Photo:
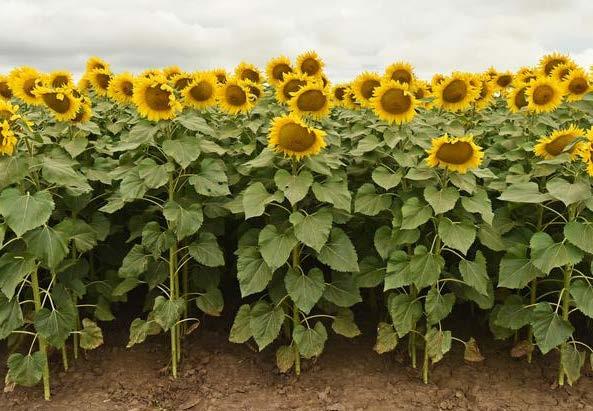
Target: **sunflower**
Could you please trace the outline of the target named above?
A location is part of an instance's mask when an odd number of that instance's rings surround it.
[[[11,130],[10,125],[7,121],[0,122],[0,154],[5,155],[13,155],[15,144],[16,146],[17,139],[13,131]]]
[[[557,82],[547,77],[541,77],[530,82],[528,87],[525,92],[528,105],[528,110],[537,113],[547,112],[555,110],[562,101],[562,88]]]
[[[385,79],[390,80],[398,81],[404,84],[411,84],[414,80],[414,74],[412,65],[406,62],[400,61],[389,65],[385,71]]]
[[[49,87],[57,88],[59,87],[68,86],[72,87],[73,83],[72,76],[70,72],[63,70],[58,70],[50,73],[45,76],[44,80],[44,84]]]
[[[501,90],[503,90],[510,86],[513,80],[513,75],[511,71],[505,71],[507,72],[502,72],[498,73],[494,79],[494,83],[497,88]]]
[[[579,154],[583,145],[580,143],[572,144],[579,138],[585,136],[585,131],[579,128],[574,125],[570,125],[568,128],[557,130],[547,136],[542,136],[534,147],[534,153],[539,157],[549,160],[563,153],[568,148],[572,159],[575,159]]]
[[[107,69],[96,69],[88,73],[88,78],[93,88],[98,95],[106,97],[108,94],[108,90],[110,82],[112,78],[112,73]]]
[[[162,69],[162,73],[164,74],[167,79],[171,79],[174,76],[183,72],[181,68],[178,66],[173,65],[175,66],[169,66]]]
[[[563,63],[557,65],[552,71],[549,76],[551,78],[556,81],[561,82],[569,75],[572,70],[578,67],[575,63],[571,62]]]
[[[285,75],[293,72],[292,66],[289,58],[284,56],[280,56],[270,60],[267,65],[266,71],[267,77],[269,83],[274,86],[278,86],[282,82]]]
[[[568,56],[563,54],[557,53],[552,53],[542,57],[540,61],[539,66],[542,72],[547,76],[551,74],[554,68],[560,64],[564,64],[572,61]]]
[[[125,72],[115,75],[111,80],[108,87],[108,96],[113,100],[123,105],[130,105],[133,101],[133,88],[134,76],[130,72]]]
[[[431,85],[433,88],[445,80],[446,78],[447,77],[442,74],[438,73],[436,73],[432,76],[431,81]]]
[[[431,147],[427,152],[429,155],[426,160],[429,167],[438,167],[463,174],[469,170],[478,168],[484,156],[482,148],[474,143],[472,134],[460,137],[450,137],[446,134],[443,136],[432,140]]]
[[[15,96],[30,105],[42,105],[43,103],[34,93],[35,88],[41,84],[43,76],[40,72],[33,68],[24,66],[13,69],[9,75],[9,87]]]
[[[200,72],[194,74],[193,79],[186,88],[185,87],[181,93],[183,97],[183,104],[187,107],[192,107],[196,109],[202,109],[216,105],[217,78],[212,72]]]
[[[508,94],[507,93],[506,100],[508,109],[513,113],[519,113],[523,107],[527,107],[528,103],[526,93],[528,86],[527,84],[520,82],[520,80],[516,79],[514,86]]]
[[[521,67],[517,72],[514,77],[514,81],[515,85],[521,83],[526,84],[533,80],[537,78],[537,71],[529,67]]]
[[[79,97],[76,97],[72,88],[67,86],[56,88],[41,86],[35,89],[35,94],[42,100],[45,105],[51,112],[57,121],[68,121],[73,119],[77,113],[81,103]]]
[[[87,74],[84,74],[80,79],[77,84],[77,88],[81,93],[85,93],[90,89],[91,85],[90,80],[89,82]]]
[[[579,155],[584,163],[586,164],[587,168],[587,173],[591,176],[593,176],[593,127],[587,133],[586,138],[587,136],[587,141],[581,144],[579,152]]]
[[[569,102],[576,101],[582,99],[586,94],[592,90],[591,81],[588,79],[587,74],[582,68],[574,68],[568,75],[562,83],[563,88]]]
[[[228,78],[226,83],[218,87],[217,92],[217,99],[220,109],[227,113],[234,115],[241,113],[245,113],[251,110],[255,104],[255,98],[250,92],[249,86],[246,82],[235,77]]]
[[[410,87],[414,95],[414,96],[417,100],[424,99],[430,97],[431,92],[430,91],[430,86],[426,81],[418,79],[416,79]]]
[[[486,70],[484,74],[488,75],[492,80],[498,76],[498,72],[496,68],[492,66]]]
[[[494,95],[496,88],[493,83],[493,81],[488,75],[484,74],[475,77],[478,84],[479,94],[476,98],[473,103],[477,110],[482,110],[490,106],[494,99]]]
[[[10,123],[22,117],[18,113],[19,108],[17,105],[13,105],[8,101],[0,100],[0,122],[7,121]]]
[[[324,64],[322,60],[315,51],[309,51],[299,55],[297,58],[296,67],[297,72],[307,75],[312,76],[320,75],[323,71]]]
[[[102,59],[96,56],[92,56],[87,60],[86,65],[86,71],[90,73],[91,72],[96,69],[102,69],[109,70],[110,67],[109,64]]]
[[[185,72],[181,72],[183,73],[178,73],[169,78],[171,84],[175,89],[179,91],[183,91],[194,79],[194,74]]]
[[[76,115],[71,121],[71,122],[76,123],[84,123],[90,120],[92,116],[92,112],[91,105],[90,101],[86,100],[82,100],[80,106]]]
[[[176,99],[174,90],[168,83],[166,77],[162,76],[144,77],[135,77],[133,85],[133,101],[140,115],[152,121],[166,120],[173,119],[182,110],[182,106]]]
[[[329,80],[325,74],[323,73],[319,74],[321,75],[316,76],[321,82],[324,88],[325,86],[326,88],[331,86],[331,84]]]
[[[10,100],[12,98],[13,94],[13,93],[9,86],[8,81],[8,77],[0,74],[0,99],[6,100]]]
[[[352,109],[358,109],[362,106],[357,102],[353,92],[350,85],[346,88],[344,95],[343,105],[345,108]]]
[[[164,76],[164,74],[162,70],[161,69],[151,68],[152,69],[147,69],[143,71],[139,74],[139,76],[149,78],[157,76],[156,77]]]
[[[255,65],[245,62],[241,62],[235,69],[235,75],[238,79],[243,80],[247,79],[252,81],[255,83],[260,83],[262,80],[262,76],[259,70]]]
[[[249,92],[254,98],[256,102],[264,93],[263,87],[261,84],[255,83],[247,79],[244,80],[249,90]]]
[[[455,72],[440,83],[433,87],[433,94],[435,98],[434,104],[439,107],[445,110],[454,112],[464,110],[469,108],[474,100],[480,95],[480,89],[470,83],[471,76],[463,73]]]
[[[371,101],[372,107],[376,115],[383,120],[391,124],[401,124],[410,122],[416,114],[415,109],[417,105],[417,101],[410,89],[409,85],[405,83],[401,83],[393,80],[389,80],[383,82],[380,86],[374,89],[373,97]]]
[[[321,149],[326,146],[325,139],[326,133],[322,130],[309,127],[296,116],[291,114],[273,118],[271,125],[268,140],[268,147],[275,151],[298,160],[304,157],[315,155],[319,153]]]
[[[217,80],[217,83],[222,84],[226,83],[226,81],[229,76],[225,68],[218,68],[216,69],[211,70],[211,73],[215,75]]]
[[[356,100],[363,106],[368,107],[372,107],[371,100],[375,89],[380,86],[381,82],[381,77],[377,73],[367,72],[363,72],[355,78],[353,82],[351,87],[354,93]]]
[[[291,111],[299,116],[309,116],[317,119],[328,116],[331,108],[331,93],[328,88],[324,88],[320,82],[311,82],[298,90],[288,104]]]
[[[335,105],[344,107],[344,104],[349,84],[345,83],[339,83],[332,87],[332,98],[333,102]]]
[[[292,98],[295,93],[310,82],[311,78],[306,75],[298,73],[293,73],[285,74],[283,81],[276,87],[275,96],[277,101],[281,103],[288,103]]]

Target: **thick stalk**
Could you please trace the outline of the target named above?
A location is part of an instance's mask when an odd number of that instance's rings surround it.
[[[184,307],[184,318],[189,318],[189,305],[188,301],[189,289],[189,263],[186,261],[182,269],[182,280],[183,288],[182,292],[185,300]],[[186,328],[186,322],[184,322],[182,326],[182,336]]]
[[[297,344],[293,339],[292,343],[294,352],[295,362],[295,373],[297,377],[301,375],[301,358],[299,349]],[[293,248],[292,253],[292,268],[298,271],[300,266],[300,243],[296,243],[298,244]],[[300,323],[299,309],[293,301],[293,331]],[[298,162],[293,159],[292,164],[292,175],[296,177],[298,170]],[[294,203],[292,208],[293,212],[297,211],[297,207]]]
[[[409,343],[409,354],[411,358],[412,366],[415,369],[417,366],[417,358],[416,335],[416,325],[415,323],[410,334]],[[416,298],[418,293],[417,289],[415,285],[411,285],[411,297]]]
[[[424,342],[424,353],[422,373],[423,377],[423,382],[428,385],[429,371],[429,359],[427,345],[427,335],[429,331],[429,325],[427,320]],[[435,244],[434,249],[435,254],[440,254],[442,245],[442,241],[440,237],[436,234]],[[432,285],[433,288],[438,285],[436,283]]]
[[[570,291],[569,293],[571,279],[572,275],[572,266],[570,265],[564,268],[564,278],[562,294],[562,316],[563,320],[568,321],[569,317],[570,305]],[[565,348],[567,343],[565,341],[561,346],[561,357],[559,366],[558,379],[558,385],[563,387],[564,383],[564,377],[565,375],[562,364],[562,353]]]
[[[537,288],[538,282],[537,277],[532,280],[530,290],[530,305],[534,305],[537,301]],[[543,207],[539,204],[537,210],[537,220],[536,227],[538,232],[541,231],[542,226],[543,222]],[[531,346],[533,345],[533,329],[532,325],[529,325],[528,334],[528,341]],[[527,359],[528,363],[532,363],[532,358],[533,350],[530,350],[527,355]]]
[[[178,282],[177,273],[176,255],[177,251],[177,244],[175,243],[169,250],[169,274],[170,296],[170,300],[175,300],[177,293],[177,286]],[[177,323],[170,328],[171,346],[171,368],[173,377],[177,379],[177,368],[179,356],[178,350],[179,344],[178,346]],[[169,180],[169,201],[174,201],[174,182],[173,175],[170,173]]]
[[[61,350],[62,356],[62,360],[64,369],[66,372],[69,368],[68,359],[67,349],[67,345],[65,342],[64,345]]]
[[[43,356],[44,360],[42,375],[44,390],[44,400],[50,400],[51,395],[50,388],[50,382],[49,367],[47,355],[47,348],[45,338],[38,336],[39,349]],[[40,292],[37,268],[31,273],[31,284],[33,295],[35,310],[37,313],[41,308],[41,303]]]
[[[426,347],[426,341],[425,343],[425,347],[423,357],[423,370],[422,368],[423,382],[424,384],[428,384],[429,378],[429,360],[428,351]]]

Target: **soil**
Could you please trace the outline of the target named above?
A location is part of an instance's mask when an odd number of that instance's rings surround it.
[[[184,340],[184,358],[179,379],[175,380],[169,376],[167,366],[168,346],[166,337],[151,337],[145,343],[129,349],[125,348],[127,333],[126,324],[115,324],[105,330],[106,342],[99,349],[85,353],[83,358],[72,360],[69,371],[61,371],[58,354],[52,358],[52,401],[43,401],[41,387],[21,388],[0,395],[0,410],[269,410],[284,409],[307,410],[422,410],[426,409],[459,410],[560,410],[593,409],[593,378],[587,374],[572,387],[555,387],[557,357],[535,357],[532,364],[509,357],[509,345],[494,343],[481,347],[486,360],[481,363],[464,363],[462,346],[455,346],[452,352],[431,368],[431,382],[427,385],[421,383],[419,370],[412,369],[402,347],[398,351],[380,356],[372,350],[374,341],[370,334],[350,340],[339,336],[331,336],[321,357],[316,361],[305,362],[301,378],[282,374],[276,370],[273,349],[267,349],[260,353],[248,345],[235,345],[227,341],[228,321],[224,320],[207,324]]]

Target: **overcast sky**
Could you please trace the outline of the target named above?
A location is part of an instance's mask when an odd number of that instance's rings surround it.
[[[534,65],[541,55],[553,51],[568,53],[579,63],[588,67],[593,64],[593,0],[468,0],[448,1],[344,0],[340,1],[306,0],[201,0],[197,1],[153,0],[103,0],[90,2],[83,0],[0,0],[0,72],[6,72],[16,65],[32,65],[42,70],[67,69],[80,74],[89,55],[98,55],[109,61],[114,71],[140,71],[146,68],[177,64],[187,70],[207,69],[219,66],[231,68],[243,59],[264,67],[269,58],[281,54],[294,58],[302,51],[315,49],[326,62],[326,71],[333,81],[349,80],[363,70],[382,71],[387,64],[402,59],[410,61],[422,77],[430,77],[432,73],[456,70],[480,71],[492,65],[500,69],[515,69],[523,65]]]

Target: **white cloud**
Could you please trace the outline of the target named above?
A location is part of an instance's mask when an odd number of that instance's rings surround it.
[[[523,65],[534,65],[542,54],[553,51],[569,52],[581,65],[593,65],[593,31],[589,28],[593,17],[593,4],[588,0],[503,0],[496,2],[462,0],[401,2],[373,0],[349,0],[337,1],[303,0],[285,3],[269,0],[224,0],[191,2],[176,0],[166,2],[154,0],[104,0],[93,4],[74,0],[0,0],[4,16],[0,33],[0,71],[4,72],[17,65],[33,65],[43,70],[66,68],[78,73],[83,70],[85,59],[96,54],[111,62],[114,70],[140,71],[146,68],[177,64],[188,70],[204,69],[220,66],[231,68],[244,58],[264,68],[269,58],[283,53],[293,58],[302,51],[314,48],[326,60],[328,74],[334,81],[349,79],[364,70],[380,71],[391,62],[401,59],[410,61],[421,76],[428,77],[433,73],[457,70],[482,70],[492,65],[502,69],[515,69]]]

